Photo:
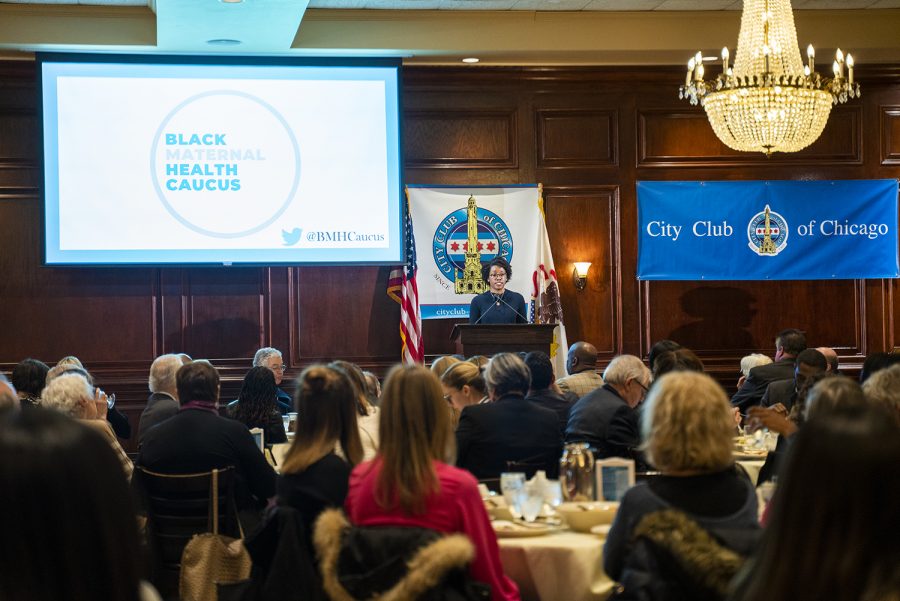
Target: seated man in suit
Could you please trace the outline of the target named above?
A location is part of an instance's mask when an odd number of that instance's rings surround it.
[[[507,462],[511,461],[532,464],[545,471],[551,479],[556,477],[562,449],[562,438],[559,430],[557,414],[550,410],[525,400],[525,396],[529,389],[531,377],[526,365],[516,354],[500,352],[489,361],[484,376],[491,403],[466,406],[462,411],[456,432],[457,444],[457,466],[468,470],[478,479],[497,479],[502,472],[508,471]]]
[[[651,380],[651,372],[638,357],[631,355],[619,355],[612,360],[603,374],[604,386],[583,397],[572,407],[566,431],[566,443],[585,442],[591,445],[597,458],[618,457],[635,460],[639,470],[643,467],[643,461],[637,449],[640,443],[640,437],[636,407],[644,399]]]
[[[207,362],[196,361],[179,368],[176,377],[177,394],[181,404],[178,413],[145,433],[136,464],[151,471],[166,474],[186,474],[208,472],[214,469],[234,466],[236,473],[236,501],[239,509],[260,510],[275,493],[275,473],[256,444],[248,429],[241,423],[218,415],[218,403],[220,387],[219,376],[215,368]]]
[[[178,400],[176,382],[176,374],[184,363],[182,356],[175,354],[166,354],[156,358],[151,365],[148,384],[151,394],[144,409],[141,414],[138,427],[139,445],[142,441],[147,431],[154,426],[177,414],[180,406]]]
[[[813,375],[826,372],[828,364],[826,358],[822,353],[815,349],[808,348],[798,354],[796,358],[796,365],[793,378],[786,380],[778,380],[769,384],[760,404],[765,407],[775,407],[780,404],[784,409],[785,413],[790,412],[799,392],[807,380]]]
[[[739,408],[741,414],[745,415],[749,407],[759,405],[769,384],[777,380],[793,379],[796,356],[806,348],[806,339],[804,333],[796,329],[786,329],[779,333],[775,340],[776,353],[774,363],[753,368],[740,388],[731,399],[732,406]]]
[[[583,396],[603,385],[603,380],[596,371],[596,364],[598,356],[598,352],[595,346],[588,342],[580,341],[571,345],[568,351],[566,365],[566,369],[569,375],[560,378],[555,382],[563,393],[573,392],[578,398]]]
[[[274,373],[276,384],[276,406],[282,416],[294,411],[293,406],[293,398],[286,392],[280,388],[286,368],[284,364],[282,353],[277,349],[270,347],[260,348],[255,354],[253,361],[253,367],[265,367]]]

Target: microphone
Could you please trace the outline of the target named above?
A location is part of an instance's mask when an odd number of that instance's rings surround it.
[[[528,318],[520,313],[517,309],[508,303],[504,300],[502,294],[499,296],[495,296],[496,299],[514,311],[517,316],[522,317],[525,323],[528,323]]]
[[[492,302],[489,308],[489,309],[484,312],[472,325],[477,325],[497,304]]]

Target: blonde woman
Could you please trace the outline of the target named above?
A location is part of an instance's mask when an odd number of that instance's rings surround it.
[[[464,407],[488,401],[486,387],[481,368],[469,362],[460,362],[452,365],[439,377],[444,391],[444,399],[459,413]]]
[[[623,585],[626,599],[640,597],[657,598],[660,588],[670,585],[672,573],[663,569],[664,562],[654,561],[652,548],[662,548],[680,569],[685,580],[703,583],[697,586],[712,598],[723,597],[729,581],[743,561],[752,551],[759,534],[756,494],[750,481],[735,471],[732,450],[733,423],[731,407],[723,389],[707,375],[693,372],[671,372],[656,381],[646,400],[642,417],[642,431],[647,459],[662,475],[638,484],[625,494],[608,536],[604,549],[604,569],[609,576]]]
[[[396,366],[389,374],[384,384],[381,400],[380,422],[381,444],[375,460],[356,467],[350,477],[350,487],[345,507],[351,522],[358,526],[406,526],[432,529],[444,533],[464,533],[475,547],[475,557],[469,566],[472,579],[490,585],[493,601],[512,601],[520,598],[516,585],[503,574],[496,538],[477,489],[477,482],[471,474],[449,464],[453,446],[450,412],[443,398],[438,378],[422,366]]]

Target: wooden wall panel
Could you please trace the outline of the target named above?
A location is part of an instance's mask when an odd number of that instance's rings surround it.
[[[517,142],[516,111],[512,109],[503,111],[469,109],[471,110],[407,111],[404,121],[404,148],[405,164],[410,167],[501,168],[514,168],[518,166],[517,153]]]
[[[579,168],[613,166],[618,164],[617,147],[618,143],[617,128],[618,115],[615,110],[559,109],[538,109],[535,113],[535,124],[538,155],[537,168]]]
[[[882,106],[880,109],[880,130],[881,142],[881,165],[900,165],[900,106]]]
[[[549,187],[544,189],[546,219],[563,305],[563,313],[569,344],[582,339],[590,341],[598,348],[603,358],[612,359],[621,343],[620,314],[620,289],[621,259],[619,255],[618,226],[619,200],[617,187]],[[575,289],[572,274],[575,261],[591,261],[586,288],[580,291]]]
[[[862,164],[861,108],[857,105],[834,108],[822,136],[808,148],[800,152],[788,155],[778,154],[772,158],[766,158],[762,153],[754,154],[742,153],[729,148],[716,138],[703,109],[689,109],[686,105],[669,108],[643,108],[638,110],[638,155],[637,162],[639,167],[723,167],[765,165],[776,161],[781,164]]]

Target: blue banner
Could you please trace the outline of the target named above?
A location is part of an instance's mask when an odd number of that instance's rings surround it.
[[[683,182],[637,182],[639,241],[637,277],[643,280],[792,280],[898,278],[898,180]]]

